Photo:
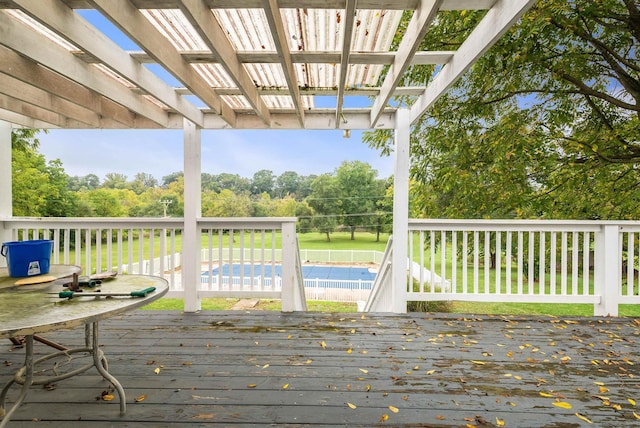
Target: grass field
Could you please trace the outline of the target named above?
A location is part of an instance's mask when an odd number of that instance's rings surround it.
[[[561,316],[593,316],[593,306],[586,304],[542,304],[520,303],[480,303],[455,301],[457,302],[435,303],[427,304],[427,310],[445,311],[457,313],[484,314],[544,315]],[[376,241],[376,234],[367,232],[358,232],[352,242],[349,232],[336,232],[331,234],[331,242],[327,241],[325,234],[315,233],[298,234],[299,245],[301,249],[361,250],[372,250],[384,252],[389,234],[381,234],[380,241]],[[309,301],[308,306],[310,311],[335,312],[356,312],[356,305],[351,303],[321,302]],[[201,308],[209,310],[230,310],[237,301],[236,299],[203,299]],[[183,306],[181,299],[163,299],[147,307],[151,309],[160,309],[181,310]],[[620,316],[640,317],[640,305],[620,305]],[[269,310],[280,310],[280,301],[267,299],[260,302],[256,309]],[[103,266],[107,266],[107,246],[103,243],[102,254]],[[144,243],[143,254],[149,254],[149,240],[145,238]],[[265,239],[265,246],[271,248],[271,234],[266,234]],[[440,257],[439,252],[436,256],[436,274],[440,271]],[[138,255],[138,240],[134,240],[133,254]],[[181,236],[176,235],[176,249],[181,248]],[[154,245],[158,248],[155,254],[159,254],[159,238],[155,238]],[[112,259],[117,260],[115,244],[112,248]],[[276,247],[280,245],[280,235],[275,233]],[[223,246],[228,246],[228,238],[225,234],[223,238]],[[207,237],[203,236],[202,240],[203,246],[208,246]],[[451,269],[450,260],[447,260],[447,272]],[[248,245],[250,237],[247,233],[244,238]],[[127,249],[125,245],[123,259],[127,258]],[[493,270],[490,274],[492,281],[495,277]],[[429,267],[427,254],[425,265]],[[546,287],[550,282],[546,277]],[[504,287],[505,282],[503,277],[502,283]],[[461,277],[460,271],[457,278]]]

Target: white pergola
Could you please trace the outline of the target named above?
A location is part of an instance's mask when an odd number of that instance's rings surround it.
[[[406,233],[408,214],[409,128],[536,0],[0,0],[0,184],[0,218],[11,217],[11,152],[10,135],[12,127],[81,129],[184,129],[185,216],[184,235],[185,276],[197,278],[195,230],[200,211],[200,130],[205,129],[365,129],[392,129],[396,130],[394,221],[394,264],[406,262]],[[438,14],[448,10],[486,10],[484,17],[456,51],[418,51],[425,34],[438,22]],[[427,86],[400,87],[405,73],[412,65],[437,64],[437,74]],[[132,51],[124,50],[104,32],[106,25],[92,25],[99,19],[112,22],[139,49]],[[349,97],[372,96],[373,102],[367,108],[350,108]],[[411,18],[397,46],[393,44],[402,16],[409,11]],[[317,108],[313,102],[316,96],[335,97],[335,108]],[[412,106],[398,109],[389,102],[400,95],[412,96]],[[168,83],[167,74],[181,84],[177,87]],[[403,281],[404,272],[397,268],[398,280]]]

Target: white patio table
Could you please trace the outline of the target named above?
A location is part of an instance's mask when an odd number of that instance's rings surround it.
[[[68,265],[52,265],[48,274],[49,282],[39,284],[15,285],[17,278],[10,278],[6,268],[0,268],[0,338],[10,338],[24,337],[25,349],[25,363],[5,386],[0,394],[0,416],[4,415],[0,424],[0,428],[5,427],[12,415],[25,399],[31,385],[45,385],[74,376],[95,367],[102,376],[112,384],[119,396],[121,414],[126,413],[126,400],[124,390],[119,382],[108,370],[107,360],[98,343],[98,322],[143,306],[163,296],[168,290],[168,282],[160,277],[141,275],[119,275],[92,288],[86,288],[81,292],[76,292],[70,297],[60,297],[59,292],[68,292],[68,287],[63,287],[78,280],[79,267]],[[34,338],[39,334],[64,329],[74,328],[84,326],[84,347],[61,350],[34,360]],[[83,354],[91,358],[91,362],[63,373],[57,370],[53,375],[34,375],[35,367],[52,359],[69,358],[74,354]],[[10,410],[5,411],[5,402],[8,391],[14,383],[22,385],[21,393]],[[121,296],[109,296],[109,294],[121,294]],[[89,297],[89,293],[100,294]]]

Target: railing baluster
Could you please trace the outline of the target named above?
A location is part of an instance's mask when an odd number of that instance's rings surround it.
[[[568,273],[567,264],[568,247],[567,240],[567,232],[562,232],[561,235],[561,295],[566,297],[567,293],[567,271]]]
[[[550,295],[557,295],[557,264],[556,266],[557,258],[557,233],[552,230],[550,240]]]
[[[579,261],[578,253],[580,246],[580,239],[577,232],[573,232],[571,238],[571,294],[577,297],[578,293],[578,259]]]
[[[442,230],[440,234],[441,259],[440,260],[440,285],[441,290],[447,277],[446,270],[446,265],[447,243],[447,238],[446,231]],[[434,285],[432,292],[435,292],[435,287]],[[436,282],[432,280],[432,284]]]
[[[635,281],[634,265],[635,255],[635,234],[632,232],[628,232],[627,235],[627,296],[633,296],[633,288]]]
[[[457,282],[457,250],[458,252],[457,246],[458,232],[453,230],[452,235],[452,244],[451,242],[452,255],[451,281],[450,281],[452,289],[455,290],[455,285]],[[447,291],[451,292],[453,290],[445,290],[445,286],[444,281],[441,285],[441,292]]]
[[[543,295],[547,294],[545,285],[546,267],[546,262],[545,264],[546,256],[546,232],[539,232],[539,252],[538,256],[539,264],[539,269],[538,273],[539,277],[539,285],[538,294]]]
[[[419,284],[419,292],[425,292],[425,280],[424,269],[425,263],[424,258],[425,260],[424,237],[424,233],[421,229],[419,232],[419,240],[418,244],[420,257],[420,261]],[[411,233],[412,238],[416,234]],[[409,247],[411,248],[414,246],[412,245]],[[414,260],[411,257],[410,260]]]
[[[435,285],[434,274],[436,270],[435,264],[436,256],[435,232],[431,231],[429,236],[430,250],[430,279],[429,277],[430,285],[430,290],[433,292]]]
[[[523,271],[524,267],[523,262],[523,232],[518,230],[518,237],[517,260],[517,269],[518,275],[517,283],[518,295],[523,295]]]
[[[591,294],[590,285],[590,255],[591,251],[590,249],[591,237],[591,233],[587,231],[588,232],[583,232],[583,281],[582,279],[583,292],[582,294],[586,296]]]
[[[474,230],[473,239],[473,282],[473,293],[478,295],[479,291],[479,232]]]
[[[491,241],[491,232],[487,231],[484,234],[484,278],[483,289],[485,294],[490,294],[490,281],[491,259],[491,247],[490,249]]]
[[[512,235],[512,231],[506,231],[506,237],[505,252],[506,250],[505,259],[505,278],[506,294],[512,294]]]
[[[529,232],[528,237],[528,285],[528,294],[533,296],[534,292],[535,258],[535,232]]]
[[[497,295],[502,294],[501,285],[501,256],[502,248],[501,237],[502,233],[500,231],[496,231],[495,234],[495,270],[494,268],[495,274],[495,291]]]
[[[462,264],[462,268],[463,276],[462,280],[463,284],[462,285],[462,293],[468,293],[468,250],[469,252],[468,245],[468,231],[463,231],[463,238],[462,259],[463,257]],[[456,288],[457,288],[455,284],[453,284],[453,292],[456,292]]]

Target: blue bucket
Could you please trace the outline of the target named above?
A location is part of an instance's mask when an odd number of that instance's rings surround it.
[[[3,243],[0,251],[1,255],[6,257],[9,274],[10,277],[25,277],[43,274],[48,274],[50,267],[50,260],[53,244],[53,240],[28,240],[26,241],[16,241]]]

